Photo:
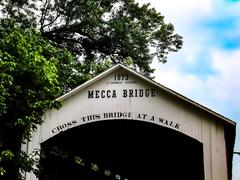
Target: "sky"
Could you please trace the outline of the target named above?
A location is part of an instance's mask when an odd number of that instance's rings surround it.
[[[163,64],[159,63],[155,60],[152,65],[156,70],[154,75],[156,81],[207,107],[224,116],[238,123],[237,126],[237,133],[235,147],[235,151],[240,151],[240,61],[240,0],[137,0],[141,3],[150,2],[153,7],[160,12],[165,18],[165,22],[174,24],[175,32],[182,36],[184,44],[181,50],[176,53],[169,54],[167,63]],[[233,176],[232,180],[240,180],[240,156],[234,154],[233,165]]]

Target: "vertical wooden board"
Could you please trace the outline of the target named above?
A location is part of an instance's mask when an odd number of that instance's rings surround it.
[[[201,136],[201,129],[199,129],[199,122],[197,121],[201,120],[198,113],[189,111],[190,107],[181,101],[174,99],[171,97],[166,96],[162,96],[158,98],[158,107],[161,107],[161,111],[158,112],[160,112],[162,117],[165,119],[172,121],[177,122],[182,125],[181,126],[180,131],[185,134],[197,140],[201,141],[200,134]]]
[[[210,131],[211,125],[209,121],[204,117],[203,116],[202,123],[202,130],[201,137],[203,145],[204,162],[204,166],[205,180],[212,180],[212,171],[211,152],[211,136]]]
[[[199,113],[198,111],[197,113],[197,111],[193,109],[193,111],[189,111],[189,117],[190,117],[189,121],[188,125],[189,123],[189,134],[193,135],[191,136],[198,140],[201,141],[201,128],[200,130],[201,124],[201,117]]]
[[[211,119],[211,142],[211,150],[212,170],[212,174],[213,180],[227,180],[227,175],[226,158],[225,147],[224,134],[224,130],[223,126],[216,121],[216,119]]]
[[[219,178],[219,174],[217,166],[217,148],[216,150],[217,142],[217,132],[216,121],[213,125],[212,121],[209,120],[209,122],[211,122],[210,130],[210,134],[211,148],[211,162],[212,176],[212,180],[219,180],[221,179],[217,179]]]
[[[201,142],[202,141],[201,137],[202,131],[202,122],[201,113],[195,109],[193,107],[190,112],[189,110],[190,108],[191,107],[183,103],[179,105],[178,110],[179,117],[178,121],[181,122],[183,130],[183,132],[189,136]]]
[[[225,136],[224,133],[224,127],[222,123],[217,123],[217,140],[216,144],[217,158],[216,166],[218,169],[219,178],[226,180],[228,179],[227,170],[226,150]]]

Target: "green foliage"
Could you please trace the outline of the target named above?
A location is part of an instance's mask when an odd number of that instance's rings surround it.
[[[13,159],[14,155],[10,150],[4,150],[6,151],[2,151],[0,155],[0,163],[5,162],[3,161],[8,161]],[[4,168],[0,166],[0,177],[5,175],[7,172]]]
[[[37,0],[33,1],[27,0],[4,0],[8,5],[3,6],[6,14],[17,19],[20,24],[25,27],[32,25],[36,25],[40,30],[44,36],[75,54],[84,65],[82,68],[87,75],[93,71],[91,65],[101,63],[107,59],[111,59],[113,64],[122,63],[126,57],[131,57],[133,61],[133,68],[143,73],[144,75],[149,77],[154,71],[150,66],[154,57],[157,57],[159,61],[165,63],[169,52],[174,52],[180,49],[182,45],[182,37],[174,33],[174,28],[172,24],[168,24],[164,22],[164,17],[148,4],[140,5],[133,0],[67,0]],[[25,20],[20,22],[18,16]],[[39,13],[33,14],[34,10]]]
[[[30,138],[32,133],[42,121],[42,115],[45,110],[59,105],[59,103],[54,101],[62,92],[62,85],[60,80],[58,67],[62,58],[69,62],[73,59],[69,52],[65,52],[61,49],[55,47],[47,40],[41,37],[39,32],[31,28],[25,29],[20,28],[11,20],[5,20],[7,19],[1,21],[0,30],[0,175],[3,175],[13,173],[18,167],[25,168],[24,170],[30,170],[29,166],[25,165],[31,161],[31,158],[24,156],[20,151],[20,147],[21,143]],[[5,171],[12,168],[13,172]]]
[[[84,0],[70,0],[72,1],[59,0],[55,1],[45,1],[45,4],[48,9],[44,8],[42,11],[41,22],[41,30],[45,36],[65,47],[76,54],[82,57],[83,62],[89,66],[93,63],[101,62],[103,59],[110,58],[113,62],[113,64],[119,63],[123,63],[124,58],[130,57],[132,58],[135,69],[139,70],[149,77],[153,70],[149,65],[155,56],[160,60],[158,61],[165,63],[167,60],[167,52],[176,51],[181,48],[182,42],[182,37],[174,33],[174,27],[170,24],[166,24],[164,21],[164,17],[154,9],[150,7],[150,4],[145,4],[141,6],[132,0],[116,0],[112,1],[106,0],[101,1],[91,0],[86,1]],[[60,25],[57,23],[61,21]]]

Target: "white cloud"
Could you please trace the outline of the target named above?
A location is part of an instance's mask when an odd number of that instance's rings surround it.
[[[191,14],[195,16],[199,11],[199,15],[204,14],[211,12],[212,7],[212,3],[213,4],[211,0],[194,0],[196,1],[188,0],[167,0],[169,1],[163,0],[138,0],[138,2],[143,3],[151,2],[151,5],[161,12],[165,15],[169,15],[168,14],[171,16],[176,14],[180,14],[181,17],[184,14]]]
[[[181,34],[183,30],[187,31],[189,26],[188,25],[193,23],[196,22],[196,19],[200,19],[208,16],[212,13],[213,9],[213,4],[211,0],[159,0],[138,0],[136,1],[142,4],[142,3],[146,3],[150,2],[152,6],[164,16],[167,23],[172,23],[177,31],[177,32]]]
[[[202,0],[198,0],[194,1],[190,0],[151,0],[151,4],[164,15],[169,21],[173,23],[176,29],[176,32],[183,36],[184,40],[183,48],[175,54],[169,54],[168,63],[164,65],[155,63],[153,65],[156,69],[156,80],[173,89],[200,102],[204,105],[213,107],[216,110],[224,111],[225,114],[228,111],[222,106],[218,108],[219,102],[226,103],[234,102],[237,105],[237,101],[240,97],[240,85],[237,80],[240,74],[237,68],[240,67],[240,61],[238,61],[240,55],[239,50],[225,50],[215,46],[219,43],[216,41],[218,34],[214,34],[214,27],[201,27],[201,23],[208,21],[217,17],[221,20],[221,17],[227,16],[226,12],[237,17],[240,15],[240,11],[231,4],[227,4],[226,1]],[[199,74],[198,70],[201,70],[202,66],[209,66],[207,67],[215,73],[212,74]],[[229,30],[228,36],[236,36],[240,33],[237,29]],[[194,71],[185,71],[185,67],[189,67],[200,66]],[[150,2],[146,0],[138,0],[142,2]],[[208,64],[201,64],[206,60]],[[240,7],[240,3],[236,6]],[[230,95],[235,94],[235,97]],[[222,42],[225,39],[221,39]]]
[[[194,72],[186,72],[182,70],[184,65],[188,63],[187,61],[183,62],[187,54],[182,54],[182,57],[177,60],[181,62],[176,62],[176,59],[171,59],[166,65],[159,64],[155,61],[152,66],[156,68],[155,76],[155,80],[160,83],[208,107],[225,115],[231,116],[233,105],[235,105],[234,109],[240,109],[240,86],[239,79],[240,71],[239,73],[240,61],[240,48],[233,51],[224,51],[221,49],[214,49],[209,52],[209,66],[213,69],[214,73],[203,78],[198,74]],[[180,65],[177,63],[183,63]]]
[[[240,48],[234,47],[227,47],[229,42],[234,44],[237,39],[239,40],[240,34],[239,27],[240,29],[240,1],[236,3],[230,3],[226,0],[140,0],[138,1],[142,3],[151,2],[152,6],[162,13],[165,17],[165,21],[173,24],[176,30],[175,32],[183,36],[184,46],[178,53],[170,53],[167,63],[163,65],[156,62],[156,59],[152,66],[156,69],[155,76],[156,81],[188,97],[213,110],[225,116],[238,122],[240,121],[240,69]],[[234,158],[233,165],[233,180],[239,180],[240,174],[239,170],[240,166],[239,158]],[[240,149],[240,126],[237,127],[236,147],[239,152]],[[210,72],[201,71],[205,65]]]
[[[194,74],[187,74],[180,71],[181,70],[173,66],[171,68],[169,65],[165,64],[157,64],[156,60],[153,64],[153,67],[157,68],[154,75],[155,75],[155,81],[156,81],[171,89],[180,93],[181,93],[186,96],[191,94],[201,87],[202,86],[202,82],[198,77],[193,75]]]
[[[240,65],[240,49],[236,49],[233,51],[226,51],[220,50],[212,52],[212,54],[213,68],[219,73],[215,76],[210,78],[209,80],[209,84],[215,84],[218,88],[214,91],[216,91],[216,96],[219,100],[226,101],[230,100],[237,101],[240,103],[240,88],[239,77],[240,73],[239,69]]]

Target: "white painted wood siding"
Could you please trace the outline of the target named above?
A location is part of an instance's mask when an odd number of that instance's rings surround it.
[[[128,72],[128,71],[120,69],[101,79],[68,98],[63,101],[63,107],[59,110],[54,109],[47,111],[44,117],[44,123],[39,127],[37,132],[34,135],[32,141],[28,143],[28,147],[25,147],[29,153],[35,148],[40,148],[40,144],[50,138],[58,134],[59,132],[53,133],[53,129],[73,121],[77,121],[78,123],[63,130],[84,124],[88,122],[83,122],[83,117],[99,114],[102,117],[91,121],[92,124],[94,121],[113,120],[112,118],[105,118],[102,114],[114,112],[131,113],[131,116],[118,118],[120,119],[124,119],[144,121],[157,124],[180,132],[197,140],[203,144],[204,166],[205,180],[227,180],[226,144],[224,134],[224,125],[219,119],[201,109],[193,106],[193,105],[175,97],[167,92],[151,84]],[[125,89],[155,89],[155,97],[134,97],[122,98],[122,92]],[[115,90],[117,94],[117,98],[88,98],[88,92],[93,90]],[[127,81],[122,81],[122,84],[113,84],[115,74],[128,74],[129,80]],[[161,118],[170,122],[180,124],[179,128],[175,128],[158,122],[157,118]],[[27,173],[26,180],[36,180],[35,176]],[[138,118],[139,114],[146,114],[146,119]],[[150,120],[153,116],[155,121]]]

